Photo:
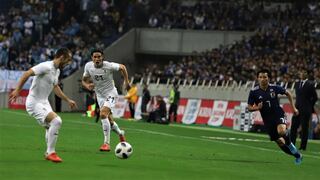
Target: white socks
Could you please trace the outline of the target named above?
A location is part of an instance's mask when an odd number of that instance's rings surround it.
[[[57,141],[59,129],[60,129],[62,122],[61,118],[58,116],[52,120],[49,124],[50,124],[50,126],[48,130],[46,130],[46,134],[47,148],[47,153],[50,154],[54,152],[55,152],[55,146]]]
[[[107,118],[105,119],[101,119],[102,125],[104,136],[104,144],[110,144],[110,128],[111,130],[110,125],[110,123],[108,119]]]
[[[46,127],[45,132],[46,130],[45,137],[46,144],[48,144],[48,138],[49,128],[47,129]]]
[[[115,121],[114,121],[112,126],[112,130],[118,134],[119,135],[123,135],[123,130],[122,132]]]

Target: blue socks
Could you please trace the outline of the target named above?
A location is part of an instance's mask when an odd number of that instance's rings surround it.
[[[295,145],[292,144],[294,143],[291,143],[288,145],[287,146],[291,152],[296,158],[300,158],[301,156],[301,154],[300,154],[295,146]]]
[[[287,145],[290,150],[292,154],[294,154],[298,153],[298,151],[294,145],[292,144],[294,143],[289,143],[291,144]]]

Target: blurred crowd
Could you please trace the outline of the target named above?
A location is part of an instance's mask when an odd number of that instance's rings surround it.
[[[56,48],[63,46],[70,48],[74,53],[73,58],[74,62],[63,71],[63,76],[67,76],[78,69],[89,60],[89,49],[95,47],[102,49],[110,44],[124,33],[125,29],[124,24],[124,20],[120,15],[119,11],[113,6],[112,1],[104,0],[83,0],[79,1],[75,0],[23,0],[16,3],[5,13],[0,13],[0,69],[19,70],[26,70],[34,65],[52,58],[52,56]]]
[[[260,1],[221,1],[216,0],[212,1],[195,1],[191,2],[171,1],[168,4],[165,8],[161,8],[157,11],[151,14],[149,18],[148,23],[150,27],[158,28],[171,29],[175,28],[184,29],[215,30],[236,30],[253,31],[261,22],[260,20],[264,19],[265,12],[263,8]]]
[[[159,77],[162,83],[169,79],[185,79],[189,81],[204,80],[230,80],[243,81],[255,79],[255,70],[266,67],[272,71],[272,81],[291,81],[295,79],[297,70],[304,68],[310,70],[316,80],[320,81],[320,53],[319,49],[320,27],[320,4],[316,2],[298,4],[290,3],[280,6],[273,6],[262,1],[245,0],[241,1],[220,1],[216,0],[210,1],[125,0],[121,1],[105,0],[16,0],[8,11],[0,13],[0,69],[19,70],[26,70],[34,65],[51,58],[53,53],[57,47],[66,46],[74,52],[73,63],[63,71],[63,77],[67,76],[78,69],[88,61],[90,48],[105,48],[117,39],[131,27],[147,26],[157,28],[170,29],[174,28],[208,30],[230,30],[253,31],[254,35],[250,37],[245,37],[241,40],[229,45],[203,52],[195,52],[189,56],[175,58],[166,65],[153,64],[147,67],[143,72],[136,74],[137,78],[148,78],[155,82]]]
[[[142,73],[136,75],[137,78],[150,78],[152,82],[156,82],[159,77],[163,83],[167,78],[176,79],[187,79],[188,81],[205,80],[227,80],[246,81],[255,79],[255,73],[257,69],[266,68],[271,70],[273,82],[283,81],[284,82],[292,81],[298,78],[296,72],[300,69],[306,69],[310,71],[312,76],[319,82],[320,78],[320,3],[311,3],[302,5],[292,4],[288,4],[284,7],[277,6],[272,8],[267,8],[260,2],[244,4],[226,1],[214,1],[208,2],[197,3],[191,6],[185,6],[174,3],[170,4],[165,8],[154,14],[159,18],[158,25],[153,27],[172,28],[210,29],[221,30],[227,29],[234,30],[255,30],[253,37],[243,37],[243,39],[232,44],[204,52],[195,52],[190,56],[185,56],[171,61],[163,67],[156,64],[148,66]],[[197,17],[199,14],[204,18],[201,27],[197,26]],[[188,23],[181,25],[182,22],[190,22],[193,26],[187,26]],[[169,26],[164,24],[169,19]],[[150,19],[155,16],[153,14]]]

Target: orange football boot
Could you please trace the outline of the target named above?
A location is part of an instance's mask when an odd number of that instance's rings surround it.
[[[54,152],[50,154],[45,157],[45,159],[53,162],[58,163],[62,162],[62,159]]]
[[[100,151],[110,151],[110,147],[109,144],[104,144],[100,147]]]

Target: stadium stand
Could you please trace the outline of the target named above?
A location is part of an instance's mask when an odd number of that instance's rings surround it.
[[[1,13],[0,18],[0,69],[17,70],[26,70],[34,65],[51,58],[54,51],[57,47],[66,46],[70,48],[74,53],[73,60],[73,64],[66,69],[63,73],[63,78],[78,70],[88,59],[89,49],[93,47],[104,48],[110,44],[121,35],[125,32],[124,21],[119,12],[111,3],[105,0],[79,1],[71,0],[67,1],[63,0],[51,1],[25,1],[17,1],[14,6],[10,6],[10,1],[6,1],[1,5],[4,9],[9,6],[7,13]]]
[[[156,64],[151,65],[145,69],[142,73],[135,75],[138,78],[150,79],[151,82],[157,82],[157,79],[165,83],[164,79],[186,80],[189,82],[217,80],[226,81],[243,81],[255,79],[255,70],[265,68],[272,70],[272,82],[292,82],[297,78],[296,73],[299,69],[304,68],[312,71],[316,81],[320,81],[320,66],[319,41],[320,33],[319,18],[320,10],[317,4],[311,3],[302,5],[289,3],[282,6],[268,6],[262,2],[250,3],[241,3],[229,2],[211,1],[186,5],[182,3],[169,3],[167,7],[151,15],[149,21],[149,27],[161,28],[205,29],[222,30],[254,30],[255,34],[251,37],[243,39],[227,46],[210,50],[203,52],[197,52],[190,56],[185,56],[169,62],[163,68]],[[202,20],[202,25],[197,23],[200,14]],[[151,24],[158,20],[157,25]],[[217,6],[222,7],[223,11],[220,10]]]
[[[158,1],[149,1],[145,0],[116,2],[104,0],[80,1],[71,0],[39,1],[20,0],[20,1],[4,1],[1,6],[1,10],[10,7],[5,13],[0,14],[0,69],[25,70],[51,56],[57,46],[68,46],[74,53],[74,63],[63,72],[64,77],[68,76],[81,67],[88,59],[89,48],[94,47],[105,48],[132,27],[142,27],[146,26],[167,29],[178,28],[185,29],[255,31],[254,35],[229,45],[202,52],[196,52],[192,55],[174,59],[163,67],[154,63],[136,75],[134,79],[150,79],[150,82],[156,82],[159,78],[161,83],[166,83],[168,78],[183,81],[187,78],[187,83],[201,81],[209,82],[218,80],[223,81],[240,81],[253,80],[255,70],[262,67],[272,69],[273,82],[291,82],[296,78],[295,73],[298,69],[305,68],[312,70],[316,81],[320,80],[319,59],[319,37],[320,33],[319,18],[319,6],[314,3],[304,4],[290,3],[268,3],[257,1]],[[160,10],[155,11],[155,6],[160,7]],[[273,1],[277,2],[287,2],[285,1]]]

